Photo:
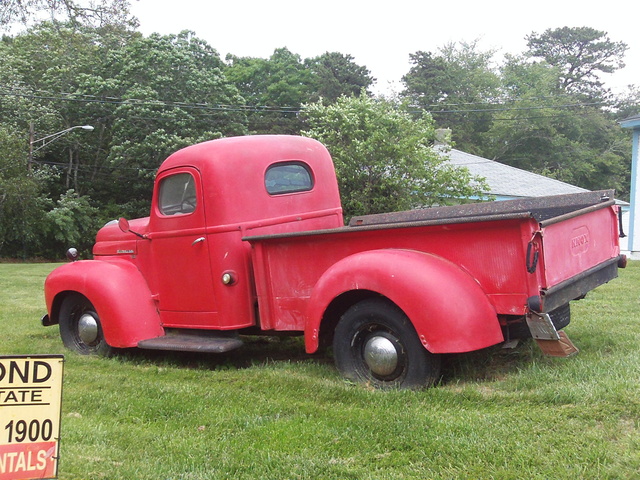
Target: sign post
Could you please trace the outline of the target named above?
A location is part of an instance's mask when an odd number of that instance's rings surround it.
[[[0,356],[0,480],[24,480],[57,478],[57,472],[64,355],[30,355],[28,356]]]

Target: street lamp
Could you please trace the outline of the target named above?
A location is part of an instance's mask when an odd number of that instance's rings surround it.
[[[94,127],[90,125],[77,125],[49,135],[36,139],[34,130],[33,123],[30,123],[29,142],[28,170],[31,171],[31,166],[33,162],[33,153],[43,148],[69,132],[76,129],[81,129],[89,131],[93,131]],[[34,148],[34,145],[42,141],[42,144]]]

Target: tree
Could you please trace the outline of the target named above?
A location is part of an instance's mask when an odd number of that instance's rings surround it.
[[[104,126],[106,159],[102,167],[110,169],[119,180],[123,203],[129,203],[126,213],[140,215],[147,212],[155,171],[163,160],[174,151],[191,144],[224,136],[246,134],[246,118],[241,108],[243,101],[236,88],[227,81],[222,72],[224,65],[218,54],[213,48],[190,32],[184,31],[177,35],[152,35],[148,37],[135,37],[120,49],[105,53],[103,64],[93,73],[80,75],[78,93],[84,98],[98,100],[85,105]]]
[[[560,81],[562,89],[568,92],[578,93],[597,94],[601,93],[603,84],[598,76],[602,73],[611,73],[624,67],[623,57],[628,47],[625,43],[611,41],[605,32],[587,27],[572,28],[563,27],[555,29],[547,29],[544,33],[540,34],[533,32],[526,37],[529,50],[528,55],[535,58],[542,58],[550,65],[559,68],[561,72]]]
[[[45,220],[43,234],[47,237],[45,255],[51,258],[55,258],[72,246],[85,254],[90,254],[95,238],[95,233],[103,224],[98,215],[98,209],[90,205],[89,198],[80,196],[72,190],[67,190],[57,201],[54,207],[45,214]]]
[[[37,153],[34,158],[38,165],[48,165],[60,174],[47,185],[51,198],[57,198],[71,188],[80,196],[91,195],[91,204],[101,204],[101,214],[141,216],[147,214],[154,172],[167,155],[184,146],[222,136],[246,133],[246,119],[237,89],[228,83],[221,72],[224,65],[216,51],[189,32],[171,36],[152,35],[148,38],[117,26],[97,28],[46,22],[12,38],[5,36],[0,44],[0,59],[4,65],[0,74],[8,99],[37,102],[39,109],[32,114],[22,107],[9,113],[28,138],[29,122],[33,122],[38,137],[77,125],[91,124],[96,128],[92,133],[74,131]]]
[[[452,166],[432,148],[435,133],[434,124],[430,116],[426,114],[417,119],[389,101],[374,99],[364,95],[357,97],[341,97],[332,105],[324,105],[320,102],[305,106],[303,113],[309,127],[303,134],[321,141],[327,146],[334,160],[346,216],[402,210],[462,199],[479,194],[483,185],[480,179],[472,178],[467,169],[458,169]]]
[[[375,81],[370,72],[367,68],[356,64],[352,56],[336,52],[327,52],[317,57],[306,59],[304,63],[306,67],[312,73],[314,86],[311,101],[315,102],[322,98],[325,104],[333,103],[341,96],[356,96],[367,90]]]
[[[0,49],[0,59],[5,67],[0,74],[8,103],[20,106],[2,117],[4,121],[11,119],[17,127],[22,129],[26,139],[31,123],[35,130],[35,139],[78,125],[92,124],[97,128],[93,134],[71,132],[45,148],[36,152],[33,158],[36,165],[47,165],[49,171],[57,175],[49,177],[48,191],[54,199],[71,188],[82,195],[90,191],[99,193],[103,184],[94,189],[94,183],[90,181],[97,167],[106,157],[104,139],[103,122],[107,115],[103,108],[96,116],[94,106],[100,103],[99,98],[81,96],[83,79],[100,72],[107,52],[116,45],[117,29],[82,27],[54,22],[43,22],[12,38],[4,36]],[[120,29],[122,35],[130,36],[130,32]]]
[[[438,126],[451,129],[453,139],[458,147],[471,153],[478,153],[479,135],[490,129],[493,115],[491,105],[499,96],[500,79],[493,70],[491,64],[494,52],[490,51],[483,52],[478,50],[476,42],[468,43],[462,42],[458,44],[451,43],[443,47],[436,53],[420,51],[410,55],[412,66],[409,72],[402,79],[406,87],[402,95],[418,108],[431,113]]]
[[[252,133],[297,134],[302,126],[296,115],[301,105],[309,100],[313,90],[313,79],[311,73],[304,65],[300,56],[291,52],[286,48],[279,48],[267,59],[252,57],[239,57],[228,55],[227,59],[228,66],[225,71],[225,75],[230,82],[236,85],[252,112],[249,118],[249,128]]]
[[[545,62],[535,62],[526,56],[509,56],[501,71],[504,96],[491,128],[483,137],[483,154],[504,163],[589,189],[615,188],[622,197],[628,192],[624,134],[611,116],[602,110],[602,104],[586,101],[584,96],[565,91],[559,81],[562,75],[561,68],[552,66]]]
[[[598,80],[598,74],[613,71],[621,66],[625,45],[610,41],[603,32],[588,28],[572,29],[566,27],[527,37],[530,51],[518,56],[507,55],[499,70],[491,64],[493,52],[478,52],[475,45],[450,46],[437,53],[419,52],[411,56],[414,65],[404,79],[406,87],[403,95],[422,110],[430,111],[439,126],[450,128],[457,148],[520,168],[542,174],[589,189],[616,188],[623,199],[627,191],[628,162],[625,158],[624,134],[617,125],[611,111],[613,104],[609,93]]]
[[[336,52],[327,52],[322,55],[302,61],[301,57],[285,48],[278,48],[268,59],[252,57],[238,57],[228,54],[225,75],[230,82],[237,86],[246,102],[249,110],[249,128],[252,133],[299,134],[303,125],[298,117],[298,113],[302,105],[322,98],[325,103],[331,103],[342,95],[358,95],[374,82],[367,68],[358,65],[353,61],[353,57]]]
[[[622,120],[637,114],[640,112],[640,85],[630,85],[627,92],[618,99],[616,114],[616,120]]]
[[[39,105],[31,88],[23,83],[20,75],[8,59],[7,48],[4,43],[0,43],[0,61],[4,65],[0,72],[0,83],[2,87],[0,99],[0,196],[0,257],[27,258],[40,254],[44,240],[41,234],[45,221],[44,214],[48,208],[49,202],[46,191],[53,177],[47,168],[28,168],[28,125],[30,121],[38,121],[45,125],[55,120],[55,112],[45,106]]]
[[[5,126],[0,126],[0,257],[27,258],[39,254],[39,248],[42,244],[41,232],[44,221],[44,213],[47,207],[47,199],[43,192],[44,176],[40,174],[28,174],[27,169],[27,160],[25,144],[25,139],[21,137],[18,130]]]
[[[12,24],[17,22],[25,25],[42,20],[42,15],[47,14],[52,21],[58,16],[60,20],[96,27],[101,27],[107,25],[120,25],[132,28],[138,27],[138,20],[130,15],[130,0],[94,0],[90,1],[58,0],[3,0],[0,6],[0,28],[8,29]]]
[[[239,57],[228,55],[227,59],[228,67],[225,72],[227,78],[237,86],[249,105],[271,107],[292,107],[297,108],[308,99],[312,83],[310,73],[305,67],[300,56],[291,52],[286,48],[279,48],[267,59],[252,57]]]
[[[51,172],[47,169],[39,168],[31,172],[27,170],[25,142],[20,133],[0,126],[0,257],[21,258],[25,259],[37,256],[52,259],[60,258],[67,247],[74,246],[88,254],[94,240],[95,230],[104,223],[97,214],[97,209],[89,204],[90,198],[80,196],[71,190],[61,196],[55,205],[47,195],[47,184],[51,177]]]

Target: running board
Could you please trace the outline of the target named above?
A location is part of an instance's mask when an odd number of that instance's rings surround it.
[[[211,334],[210,332],[202,333],[181,333],[169,333],[164,336],[143,340],[138,343],[138,347],[144,349],[178,351],[208,353],[224,353],[241,347],[244,343],[236,336],[232,336],[221,333]]]

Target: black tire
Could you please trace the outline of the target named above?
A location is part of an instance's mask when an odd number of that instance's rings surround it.
[[[429,353],[420,341],[412,324],[403,311],[389,301],[376,298],[361,301],[347,310],[336,327],[333,344],[333,350],[336,366],[343,376],[353,381],[369,384],[377,388],[423,388],[431,385],[438,379],[440,372],[440,356]]]
[[[570,303],[561,306],[550,312],[549,313],[552,322],[557,330],[560,330],[564,328],[569,325],[571,317]]]
[[[527,324],[525,317],[513,317],[514,319],[507,323],[504,332],[506,339],[524,339],[532,337],[531,332]],[[548,313],[555,328],[559,331],[569,325],[571,317],[570,303],[567,303]]]
[[[104,337],[99,317],[96,310],[88,299],[82,295],[77,293],[71,293],[63,301],[61,306],[59,315],[60,335],[64,345],[71,350],[84,355],[95,354],[102,356],[109,356],[114,353],[114,349],[108,345]]]

